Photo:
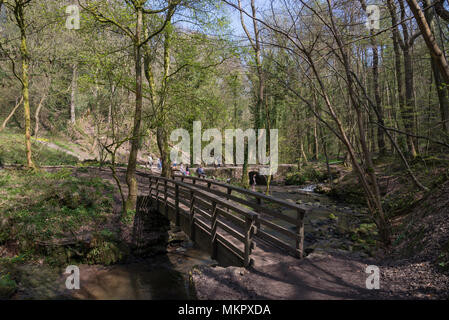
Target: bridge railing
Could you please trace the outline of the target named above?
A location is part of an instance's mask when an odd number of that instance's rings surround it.
[[[179,208],[180,204],[188,208],[191,221],[195,219],[196,212],[201,219],[197,219],[196,223],[211,234],[211,238],[226,242],[217,230],[224,231],[239,242],[244,244],[244,249],[241,256],[247,263],[252,249],[255,246],[252,241],[253,235],[269,244],[284,250],[297,257],[302,258],[304,245],[304,217],[308,209],[291,202],[276,198],[263,194],[212,180],[195,177],[177,175],[172,179],[168,179],[157,176],[149,176],[150,182],[150,194],[164,203],[172,204],[177,214],[176,220],[179,224]],[[233,247],[237,252],[236,242],[227,245]],[[288,215],[280,209],[287,209]]]
[[[215,259],[217,252],[217,241],[223,243],[236,255],[240,257],[245,266],[249,266],[251,253],[255,246],[252,238],[257,231],[256,224],[258,217],[257,213],[244,207],[238,207],[229,201],[212,193],[207,192],[195,186],[178,181],[157,176],[149,176],[150,184],[150,188],[149,193],[152,198],[157,199],[157,209],[160,210],[160,204],[162,204],[167,215],[170,206],[175,213],[175,224],[179,226],[181,214],[189,220],[189,235],[194,242],[195,240],[195,228],[199,227],[210,236],[211,246],[212,251],[211,256]]]
[[[188,182],[197,187],[232,201],[237,205],[242,205],[260,214],[256,225],[258,228],[257,237],[262,239],[269,243],[287,251],[300,258],[303,258],[304,240],[304,216],[310,209],[304,207],[297,204],[257,192],[209,179],[190,176],[179,175],[175,175],[174,178],[183,182]]]

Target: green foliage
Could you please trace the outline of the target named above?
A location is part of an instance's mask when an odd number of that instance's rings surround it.
[[[7,131],[0,132],[0,157],[3,161],[4,164],[20,164],[25,165],[26,163],[24,135]],[[61,151],[52,149],[32,139],[32,151],[33,161],[38,165],[72,165],[77,163],[78,159]]]
[[[17,289],[17,285],[15,281],[11,279],[9,275],[8,274],[4,275],[0,274],[0,299],[7,299],[11,297]]]
[[[107,229],[105,229],[94,235],[91,244],[91,248],[86,255],[86,258],[89,264],[102,264],[109,265],[121,260],[125,256],[124,250],[120,247],[117,235],[113,232]]]
[[[384,199],[383,203],[384,209],[389,213],[389,217],[393,217],[406,211],[412,207],[416,203],[415,194],[414,190],[409,192],[404,192]]]
[[[338,218],[334,213],[330,213],[329,218],[330,219],[334,220],[338,220]]]
[[[304,166],[300,172],[296,171],[287,174],[285,183],[288,185],[302,185],[308,183],[318,183],[322,182],[328,178],[326,170],[323,168],[317,168],[313,166]]]
[[[325,170],[320,168],[316,168],[312,166],[308,166],[304,168],[304,172],[303,174],[305,177],[307,181],[314,182],[322,182],[327,179],[327,174]]]
[[[430,167],[437,166],[449,166],[449,160],[436,156],[425,156],[419,155],[411,161],[411,165],[416,167],[417,166],[422,165]]]
[[[71,176],[69,170],[61,170],[55,173],[39,172],[30,172],[14,170],[2,170],[0,174],[0,185],[4,186],[0,189],[0,201],[2,205],[0,232],[0,243],[7,241],[17,241],[20,253],[29,253],[33,255],[41,253],[48,253],[61,256],[54,260],[60,262],[69,259],[71,255],[56,248],[68,239],[73,239],[74,235],[81,235],[85,232],[96,232],[100,235],[105,235],[103,239],[109,239],[107,234],[101,233],[108,219],[112,214],[112,199],[113,187],[98,178],[78,178]]]
[[[285,182],[286,185],[302,185],[306,183],[306,179],[304,175],[303,175],[298,172],[293,172],[287,174]]]
[[[134,221],[134,219],[136,212],[135,210],[127,210],[126,214],[121,216],[121,222],[128,225],[132,224]]]
[[[351,231],[351,239],[354,243],[354,249],[357,250],[363,251],[367,254],[372,255],[373,250],[377,245],[378,241],[378,237],[377,226],[373,223],[362,223],[356,228]]]

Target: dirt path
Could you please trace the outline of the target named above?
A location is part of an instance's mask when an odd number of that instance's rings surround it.
[[[338,299],[372,299],[376,295],[371,291],[366,289],[365,284],[366,278],[365,269],[367,264],[347,257],[321,252],[323,253],[313,253],[301,261],[294,258],[287,257],[276,263],[265,265],[257,265],[248,270],[234,267],[222,268],[199,267],[193,271],[192,276],[199,299],[235,299],[239,300],[258,299],[290,300],[317,299],[333,300]]]
[[[76,150],[76,152],[73,152],[64,148],[60,147],[59,146],[55,144],[50,142],[44,141],[37,139],[33,139],[33,142],[39,143],[44,145],[49,148],[61,152],[65,153],[76,158],[80,161],[83,161],[87,159],[87,155],[80,150]]]
[[[301,261],[291,258],[287,258],[272,264],[264,265],[257,265],[247,270],[243,268],[233,267],[228,268],[203,266],[194,269],[191,276],[199,299],[221,300],[225,299],[240,300],[266,299],[283,300],[345,300],[349,299],[378,300],[393,299],[397,300],[412,299],[448,299],[448,276],[439,275],[429,268],[422,264],[409,264],[393,267],[377,263],[380,269],[380,290],[367,290],[366,281],[369,274],[365,273],[366,267],[372,264],[377,265],[373,260],[363,260],[353,257],[336,253],[314,252]]]

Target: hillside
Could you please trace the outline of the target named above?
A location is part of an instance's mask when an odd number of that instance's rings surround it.
[[[383,297],[395,296],[405,298],[448,298],[447,289],[449,287],[449,162],[446,155],[441,155],[437,157],[418,158],[410,164],[418,180],[430,190],[424,191],[416,186],[402,165],[396,161],[388,160],[383,160],[376,165],[376,172],[379,178],[384,207],[387,211],[392,230],[392,245],[387,251],[379,250],[376,258],[382,265],[382,275],[388,285],[383,292]],[[354,174],[350,172],[342,176],[340,180],[327,194],[335,199],[353,204],[359,205],[364,203],[364,198]]]
[[[76,156],[69,148],[66,141],[56,140],[50,144],[48,139],[43,138],[38,140],[32,138],[33,158],[37,166],[46,165],[72,165],[77,163],[79,159]],[[5,130],[0,133],[0,159],[4,164],[17,165],[26,165],[24,135],[13,130]]]

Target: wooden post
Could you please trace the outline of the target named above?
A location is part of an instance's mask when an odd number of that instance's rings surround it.
[[[246,217],[245,219],[246,223],[245,226],[246,228],[245,233],[244,254],[244,267],[246,268],[250,266],[251,262],[251,261],[250,257],[253,246],[253,239],[252,241],[254,230],[254,222],[252,218],[250,217]]]
[[[260,198],[256,198],[256,201],[257,205],[261,207],[262,205],[262,199]],[[259,230],[260,226],[260,221],[258,220],[256,224],[256,225]],[[260,214],[260,210],[258,207],[255,211]]]
[[[232,189],[228,187],[227,188],[227,195],[230,195],[231,195]],[[229,214],[230,211],[229,206],[227,209],[226,209]],[[230,197],[229,196],[226,198],[229,202],[230,198]]]
[[[168,219],[168,212],[167,197],[168,197],[167,192],[167,180],[164,180],[164,198],[165,214]]]
[[[153,178],[151,177],[149,177],[149,195],[151,199],[152,196],[152,182]]]
[[[301,259],[303,258],[304,236],[304,220],[303,222],[304,216],[304,210],[302,209],[298,209],[297,212],[297,231],[296,248],[296,253],[297,257]]]
[[[142,203],[144,199],[144,198],[139,196],[137,197],[136,206],[136,213],[142,212],[141,211],[143,206],[142,207]]]
[[[175,183],[175,204],[176,216],[175,225],[179,227],[180,226],[180,222],[179,205],[179,187],[177,183]]]
[[[208,190],[212,189],[211,188],[211,182],[208,182],[207,185]]]
[[[217,256],[217,206],[216,202],[212,202],[212,211],[211,230],[211,258],[216,260]]]
[[[160,179],[156,178],[156,201],[157,211],[159,211],[159,180]]]
[[[190,191],[190,237],[191,241],[195,241],[195,229],[194,204],[194,192],[192,191]]]

